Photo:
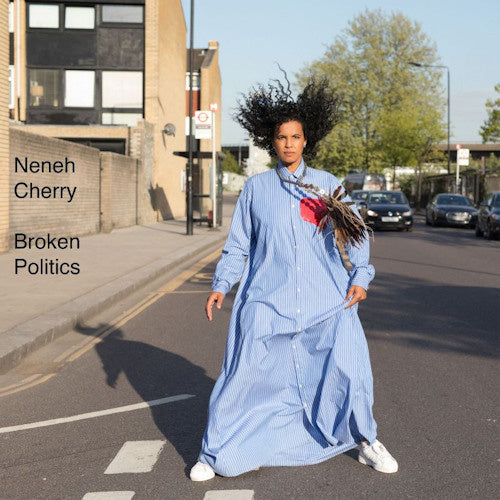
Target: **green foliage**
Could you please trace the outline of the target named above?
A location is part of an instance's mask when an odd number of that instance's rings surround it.
[[[500,142],[500,96],[496,100],[487,100],[486,105],[488,116],[484,123],[481,127],[480,132],[484,143],[491,142],[495,143]],[[500,93],[500,83],[495,86],[495,92]]]
[[[327,49],[323,57],[307,65],[298,76],[299,85],[303,86],[310,75],[326,76],[336,92],[343,96],[342,117],[340,123],[321,144],[314,165],[340,175],[354,168],[377,172],[386,166],[399,165],[416,165],[426,161],[436,142],[444,137],[444,124],[440,121],[444,110],[443,89],[440,82],[442,71],[435,68],[414,68],[408,62],[417,62],[423,65],[434,65],[439,64],[435,46],[422,31],[419,24],[410,20],[401,13],[386,14],[379,10],[367,10],[354,18],[343,32]]]
[[[231,152],[227,150],[223,150],[224,157],[222,164],[223,171],[227,172],[231,172],[242,175],[244,174],[243,169],[238,163],[235,157]]]

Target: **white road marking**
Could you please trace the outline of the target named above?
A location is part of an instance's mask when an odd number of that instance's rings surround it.
[[[162,440],[150,440],[146,441],[126,441],[107,468],[104,474],[139,473],[150,472],[153,468],[166,441]]]
[[[254,500],[254,490],[211,490],[206,492],[203,500]]]
[[[85,494],[82,500],[128,500],[132,499],[136,492],[130,491],[107,491],[105,492],[90,492]]]
[[[195,395],[185,394],[175,396],[167,397],[150,401],[103,410],[76,415],[68,417],[54,419],[13,426],[3,427],[0,428],[0,434],[13,432],[41,427],[49,426],[93,418],[119,413],[142,409],[195,397]]]

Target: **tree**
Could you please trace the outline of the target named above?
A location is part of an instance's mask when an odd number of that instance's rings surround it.
[[[342,120],[320,146],[315,166],[337,173],[344,173],[352,169],[379,171],[385,166],[403,165],[413,162],[416,166],[418,157],[428,150],[429,139],[433,145],[443,137],[444,124],[441,119],[444,108],[443,90],[440,82],[441,72],[434,68],[413,68],[408,62],[417,62],[423,65],[434,65],[439,63],[435,46],[422,31],[419,24],[410,20],[401,13],[384,14],[381,10],[366,11],[352,19],[347,27],[327,49],[323,57],[307,65],[297,77],[302,87],[310,76],[327,76],[334,90],[343,96]]]
[[[500,142],[500,96],[496,100],[487,100],[486,105],[488,116],[484,123],[481,127],[480,132],[484,143],[489,142],[495,143]],[[495,86],[495,92],[500,93],[500,83]]]
[[[242,175],[244,174],[242,167],[238,163],[234,155],[228,150],[223,150],[224,158],[222,164],[223,171],[227,172],[231,172]]]

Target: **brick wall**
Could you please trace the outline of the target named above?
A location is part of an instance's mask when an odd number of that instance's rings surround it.
[[[142,164],[139,173],[139,184],[140,188],[138,192],[138,224],[148,224],[156,221],[155,202],[154,198],[155,194],[154,183],[154,125],[146,121],[140,120],[135,128],[131,128],[130,139],[130,156],[141,160]]]
[[[186,147],[185,128],[185,85],[186,63],[186,25],[180,0],[148,0],[145,5],[145,119],[154,125],[155,166],[153,187],[157,220],[184,217],[186,204],[185,195],[181,188],[181,176],[186,164],[184,159],[173,155],[173,151],[184,151]],[[162,135],[162,129],[166,123],[173,123],[177,130],[175,137]]]
[[[153,155],[151,123],[143,122],[139,128],[131,130],[131,137],[135,136],[136,152],[142,159],[106,152],[70,142],[26,132],[17,128],[10,128],[10,157],[5,163],[4,174],[10,174],[9,185],[6,191],[1,212],[6,215],[6,244],[1,251],[6,251],[13,243],[15,233],[24,233],[30,236],[45,235],[50,232],[53,236],[80,236],[132,225],[152,222],[156,219],[152,201]],[[52,167],[55,161],[74,162],[74,173],[70,163],[67,172],[24,172],[20,165],[26,165],[26,157],[28,162],[50,162]],[[20,197],[15,194],[16,185],[21,196],[30,192],[32,185],[35,196],[38,188],[52,189],[57,186],[56,197],[45,198],[33,196]],[[71,203],[68,189],[61,198],[60,186],[76,187]],[[16,158],[19,159],[16,172]]]
[[[101,157],[101,231],[108,232],[115,228],[125,227],[137,224],[137,199],[139,171],[141,168],[141,164],[140,160],[109,152],[102,152]]]
[[[8,0],[0,0],[0,251],[4,251],[8,249],[9,241],[9,142],[8,91],[9,87],[8,82],[9,43],[8,22]]]
[[[19,130],[10,129],[10,233],[12,242],[15,232],[21,232],[31,235],[42,235],[48,232],[63,236],[76,236],[99,232],[99,182],[100,150],[61,140],[33,134]],[[14,191],[16,185],[20,182],[37,186],[62,186],[77,187],[73,200],[68,203],[68,196],[64,199],[22,198],[16,197]],[[23,160],[27,157],[29,161],[65,161],[65,158],[75,163],[75,173],[25,173],[20,169],[15,173],[15,157]],[[20,195],[28,191],[25,187],[21,187]]]

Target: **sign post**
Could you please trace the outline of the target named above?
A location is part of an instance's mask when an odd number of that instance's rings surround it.
[[[457,145],[457,157],[456,180],[456,192],[458,195],[459,191],[460,181],[459,174],[460,166],[468,166],[469,164],[469,153],[470,153],[469,149],[464,149],[463,147],[462,149],[460,145]]]
[[[218,106],[217,103],[210,103],[210,109],[212,117],[212,172],[211,170],[212,178],[212,206],[213,228],[216,228],[217,224],[217,183],[216,160],[216,150],[215,123],[216,117],[215,117]]]

